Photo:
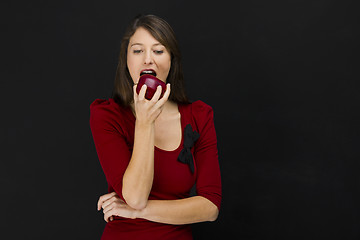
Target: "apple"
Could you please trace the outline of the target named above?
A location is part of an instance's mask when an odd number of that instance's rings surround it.
[[[149,100],[151,100],[156,91],[158,86],[160,85],[162,87],[162,91],[159,99],[162,98],[163,95],[166,90],[166,84],[162,81],[154,76],[150,74],[144,74],[142,75],[141,75],[137,85],[136,90],[137,94],[139,94],[141,88],[144,84],[148,87],[147,88],[145,95],[145,98]]]

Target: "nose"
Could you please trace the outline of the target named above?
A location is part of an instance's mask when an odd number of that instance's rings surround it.
[[[145,65],[152,64],[154,63],[152,53],[151,55],[151,51],[147,51],[144,57],[144,63]]]

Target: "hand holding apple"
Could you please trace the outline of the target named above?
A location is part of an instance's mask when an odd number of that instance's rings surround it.
[[[158,86],[160,85],[162,89],[162,91],[159,99],[161,99],[163,96],[166,90],[166,85],[165,83],[154,76],[149,74],[143,74],[145,75],[141,75],[137,85],[136,90],[137,94],[139,94],[141,87],[145,84],[147,87],[146,94],[145,92],[145,97],[147,100],[151,100],[154,95],[156,91]]]
[[[169,83],[164,87],[157,87],[155,92],[150,100],[147,100],[145,97],[147,90],[147,85],[143,83],[138,94],[136,90],[139,84],[133,86],[134,96],[134,112],[136,119],[137,124],[142,125],[152,125],[160,114],[161,113],[165,103],[166,103],[170,94],[170,85]],[[159,97],[164,89],[166,89],[164,93],[162,98]]]

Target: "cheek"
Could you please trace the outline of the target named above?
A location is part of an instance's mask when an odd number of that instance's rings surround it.
[[[137,60],[133,57],[128,55],[127,60],[127,66],[130,74],[134,81],[135,74],[136,64],[137,66],[136,61]]]
[[[169,74],[171,66],[171,60],[169,58],[168,65],[168,74]]]
[[[168,56],[167,56],[163,58],[162,61],[162,65],[163,69],[167,71],[167,73],[170,69],[171,65],[171,58]]]
[[[127,58],[127,66],[129,70],[133,69],[133,64],[134,66],[133,62],[133,58],[132,57],[128,55]]]

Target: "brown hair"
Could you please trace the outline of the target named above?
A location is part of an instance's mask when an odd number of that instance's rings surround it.
[[[171,64],[169,73],[166,82],[171,84],[171,92],[169,98],[169,100],[179,103],[184,104],[190,103],[186,95],[185,90],[183,74],[181,62],[181,56],[178,44],[173,30],[169,24],[165,20],[153,15],[139,15],[129,25],[125,32],[121,42],[118,66],[117,67],[112,96],[117,103],[126,107],[128,107],[133,101],[133,84],[134,84],[127,67],[127,52],[129,41],[131,37],[139,27],[143,27],[145,29],[169,51],[171,55]]]

